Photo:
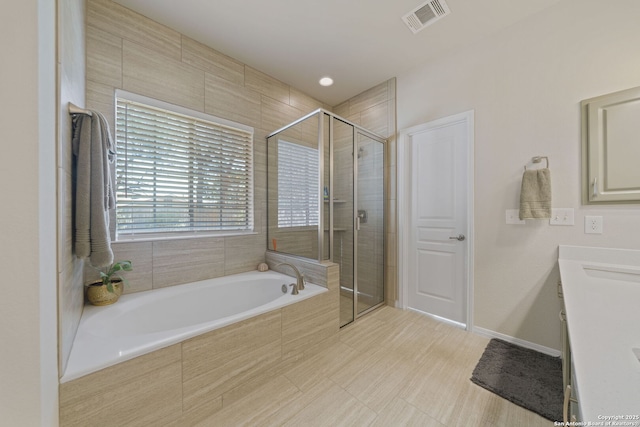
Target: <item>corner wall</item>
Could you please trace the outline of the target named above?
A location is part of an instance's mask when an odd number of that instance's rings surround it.
[[[580,100],[640,85],[640,60],[637,49],[640,39],[636,18],[640,15],[640,4],[633,0],[619,0],[614,8],[603,8],[594,0],[565,0],[537,14],[457,52],[398,75],[398,124],[402,129],[472,109],[475,109],[475,326],[555,349],[560,349],[561,332],[558,314],[561,304],[556,295],[558,245],[562,244],[640,249],[640,210],[637,205],[617,206],[585,206],[581,205]],[[524,165],[537,155],[549,156],[552,181],[553,207],[575,209],[575,226],[549,226],[548,221],[528,220],[526,225],[505,225],[505,209],[518,208],[521,179]],[[601,235],[584,235],[584,215],[603,215],[605,232]]]
[[[3,163],[0,169],[0,192],[3,196],[4,205],[0,213],[0,224],[3,244],[0,248],[0,266],[3,272],[2,298],[0,298],[0,424],[14,426],[57,426],[57,384],[56,329],[55,204],[56,72],[55,65],[56,11],[54,2],[40,0],[36,1],[14,2],[3,6],[3,12],[0,16],[0,56],[4,62],[0,70],[0,139],[3,151]]]
[[[73,0],[58,2],[58,21],[59,27],[58,46],[59,122],[57,150],[58,206],[58,264],[57,268],[58,278],[58,325],[59,347],[59,371],[61,376],[66,365],[83,309],[83,262],[75,257],[73,250],[72,191],[73,183],[73,167],[71,147],[72,127],[71,117],[68,113],[68,103],[83,107],[85,103],[85,0]]]

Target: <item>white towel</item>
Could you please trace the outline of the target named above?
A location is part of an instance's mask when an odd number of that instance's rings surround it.
[[[552,202],[551,189],[550,172],[548,168],[542,168],[544,169],[525,170],[522,180],[519,216],[521,220],[526,219],[543,219],[551,217],[551,206]]]
[[[80,258],[89,258],[92,265],[99,267],[110,265],[113,261],[113,255],[109,231],[109,209],[115,207],[114,185],[111,175],[111,166],[115,159],[115,149],[106,120],[102,114],[92,110],[92,116],[79,114],[74,117],[73,151],[76,158],[75,225],[74,239],[76,256]]]

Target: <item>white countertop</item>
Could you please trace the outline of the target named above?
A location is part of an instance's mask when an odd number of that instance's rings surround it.
[[[640,250],[631,250],[567,246],[559,246],[559,263],[575,377],[575,386],[582,421],[595,423],[610,420],[636,423],[618,425],[640,425],[640,408],[640,362],[632,349],[640,349]]]

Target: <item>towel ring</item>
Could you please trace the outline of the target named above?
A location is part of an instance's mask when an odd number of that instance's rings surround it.
[[[546,162],[546,168],[549,168],[549,160],[547,156],[536,156],[531,158],[531,163],[539,163],[544,159]],[[524,167],[525,172],[527,169],[526,164]]]

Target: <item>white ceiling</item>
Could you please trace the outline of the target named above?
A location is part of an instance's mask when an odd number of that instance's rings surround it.
[[[561,0],[446,0],[452,13],[414,35],[400,18],[426,0],[130,0],[114,1],[155,20],[300,90],[329,105],[333,106],[404,71],[513,24]],[[327,88],[319,86],[318,81],[325,74],[336,80],[333,86]]]

